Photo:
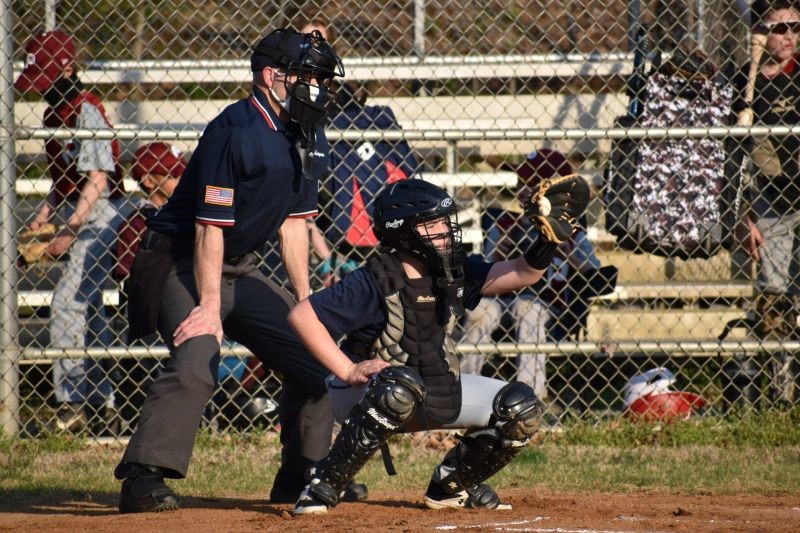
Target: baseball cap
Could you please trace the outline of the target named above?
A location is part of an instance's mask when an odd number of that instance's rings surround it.
[[[251,71],[257,72],[267,67],[313,72],[319,77],[333,78],[335,76],[344,77],[344,68],[339,57],[317,30],[311,33],[302,33],[290,28],[282,28],[274,31],[259,41],[253,48],[251,59]]]
[[[254,73],[266,67],[285,68],[291,63],[300,59],[308,45],[303,34],[289,28],[276,30],[260,40],[253,48],[251,59],[251,69]]]
[[[46,92],[63,73],[64,68],[74,63],[77,57],[76,47],[71,37],[62,31],[57,30],[37,34],[26,43],[25,50],[25,68],[15,83],[15,88],[23,91],[34,90],[40,93]]]
[[[175,147],[167,143],[161,142],[153,142],[141,146],[136,151],[134,155],[135,159],[132,171],[133,176],[135,180],[140,181],[144,175],[148,174],[180,178],[184,171],[186,166],[186,161],[181,152]]]
[[[546,148],[532,151],[523,162],[518,166],[516,171],[520,181],[530,187],[537,185],[541,180],[559,176],[564,176],[574,173],[573,168],[564,155],[558,151]]]

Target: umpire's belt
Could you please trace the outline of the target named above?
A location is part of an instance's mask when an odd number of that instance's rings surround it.
[[[163,234],[150,230],[142,237],[141,249],[154,251],[175,256],[190,256],[194,253],[192,245],[184,241],[180,241],[174,240]]]
[[[166,235],[148,229],[142,240],[141,249],[154,251],[179,257],[192,257],[194,252],[192,245],[184,241],[175,240]],[[251,270],[258,262],[258,256],[254,253],[249,253],[238,256],[230,257],[225,257],[223,260],[224,265],[235,267],[242,267],[247,270]]]

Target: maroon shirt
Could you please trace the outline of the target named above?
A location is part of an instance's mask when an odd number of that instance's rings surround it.
[[[115,249],[117,261],[114,271],[114,276],[116,280],[120,282],[124,280],[129,276],[136,254],[140,248],[141,238],[147,228],[147,224],[150,217],[158,211],[157,207],[148,201],[144,200],[139,203],[134,211],[130,214],[126,220],[121,223],[118,229],[117,238]]]
[[[79,171],[78,165],[82,148],[89,145],[90,141],[49,139],[45,145],[51,177],[57,194],[57,204],[66,199],[76,201],[87,178],[86,173]],[[93,126],[105,126],[112,128],[100,99],[89,91],[84,91],[56,108],[48,107],[44,115],[43,126],[50,128],[74,128],[78,126],[79,118],[89,110],[83,110],[84,106],[93,106],[97,111],[88,115],[101,117],[97,121],[105,124],[93,124]],[[124,196],[123,176],[118,163],[120,154],[119,142],[114,138],[111,143],[114,170],[95,168],[91,170],[107,170],[109,175],[109,198],[117,198]]]

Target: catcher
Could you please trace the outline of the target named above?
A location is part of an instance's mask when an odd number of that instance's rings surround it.
[[[324,513],[339,502],[341,491],[376,451],[383,447],[392,434],[439,429],[468,429],[435,469],[424,499],[427,508],[473,508],[510,509],[485,481],[518,456],[538,429],[543,406],[527,384],[459,373],[458,360],[446,331],[451,315],[476,306],[482,296],[513,291],[537,282],[553,259],[558,243],[569,238],[589,199],[588,184],[576,174],[543,181],[527,206],[529,215],[546,237],[537,239],[524,255],[508,261],[487,263],[477,256],[467,257],[461,248],[461,236],[454,200],[443,190],[418,178],[400,181],[383,190],[375,201],[372,226],[381,244],[381,253],[328,289],[316,293],[299,303],[290,313],[289,322],[309,349],[332,373],[327,382],[334,413],[343,425],[327,457],[309,470],[309,481],[293,509],[296,515]],[[333,339],[345,335],[341,348]],[[384,455],[389,473],[392,469],[388,454]]]

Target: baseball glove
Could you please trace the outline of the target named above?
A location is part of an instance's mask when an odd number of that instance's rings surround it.
[[[17,247],[20,258],[19,262],[21,266],[27,266],[49,262],[53,259],[47,252],[48,245],[59,229],[53,224],[48,223],[41,225],[37,230],[28,229],[23,231],[18,234],[18,243]]]
[[[578,173],[542,180],[526,206],[526,214],[539,228],[542,235],[551,242],[556,243],[567,241],[578,226],[578,217],[583,214],[588,204],[590,194],[589,185]]]

